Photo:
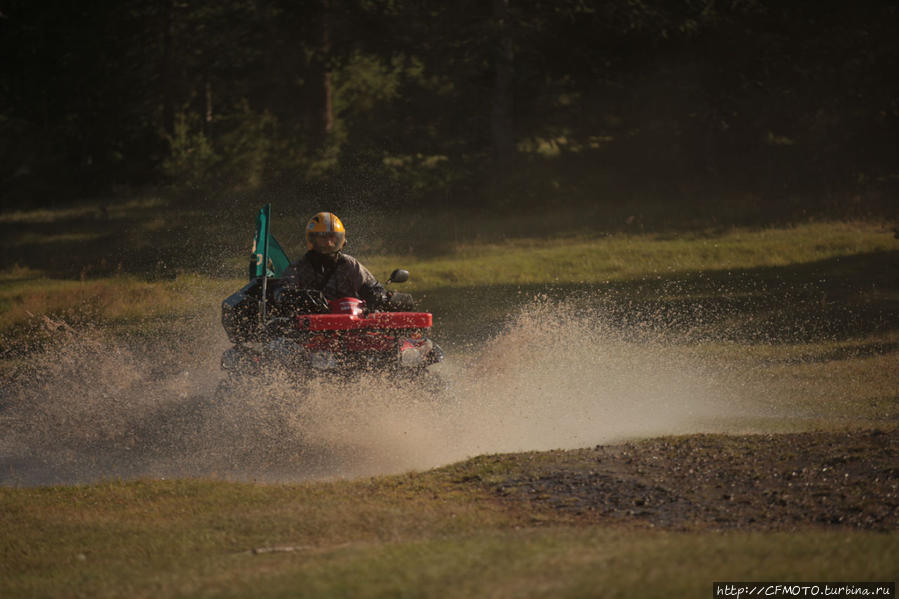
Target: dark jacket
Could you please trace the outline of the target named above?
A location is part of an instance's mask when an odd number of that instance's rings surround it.
[[[302,289],[313,289],[322,291],[328,299],[337,299],[343,297],[356,297],[366,301],[371,308],[377,308],[388,301],[388,294],[369,270],[353,257],[339,252],[335,258],[309,250],[303,257],[293,263],[285,270],[283,277],[290,286]]]

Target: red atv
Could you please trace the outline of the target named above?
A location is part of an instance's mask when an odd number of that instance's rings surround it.
[[[378,311],[368,310],[364,301],[356,298],[344,298],[328,301],[320,291],[286,287],[281,279],[259,277],[226,299],[222,305],[222,323],[233,346],[224,352],[220,363],[231,379],[263,374],[273,369],[284,369],[297,381],[306,381],[318,374],[352,377],[362,372],[378,372],[394,377],[423,381],[431,391],[443,387],[437,376],[427,372],[428,367],[444,360],[444,352],[427,336],[433,324],[431,313],[412,311],[412,299],[409,294],[393,293],[389,304]],[[387,284],[408,281],[408,271],[396,269]]]

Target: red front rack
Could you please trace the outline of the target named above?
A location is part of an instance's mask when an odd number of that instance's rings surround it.
[[[304,331],[321,331],[371,329],[426,329],[432,327],[432,314],[415,312],[375,312],[363,316],[348,314],[317,314],[297,316],[296,324],[298,329]]]

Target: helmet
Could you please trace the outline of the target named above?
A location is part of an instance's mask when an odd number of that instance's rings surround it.
[[[335,214],[328,212],[319,212],[308,221],[306,228],[306,237],[307,247],[310,251],[316,249],[315,245],[313,240],[317,237],[325,237],[334,236],[335,242],[335,248],[331,254],[341,250],[345,244],[346,240],[346,232],[343,224]]]

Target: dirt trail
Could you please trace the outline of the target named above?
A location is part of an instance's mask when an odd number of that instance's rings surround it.
[[[501,501],[518,503],[582,521],[624,521],[675,529],[744,529],[787,530],[802,526],[844,527],[895,532],[899,526],[899,431],[824,432],[769,435],[702,435],[667,438],[588,449],[493,457],[514,462],[517,472],[487,485]]]

